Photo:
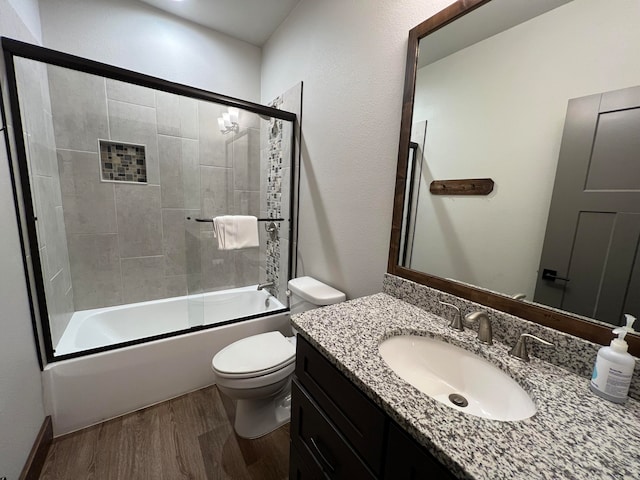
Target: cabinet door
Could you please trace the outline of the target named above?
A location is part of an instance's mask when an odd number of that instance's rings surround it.
[[[296,379],[319,407],[337,428],[376,476],[381,474],[383,453],[383,442],[385,431],[385,414],[376,406],[348,379],[319,352],[303,338],[298,335],[297,346],[296,371]]]
[[[385,474],[384,478],[388,480],[454,480],[455,478],[448,470],[396,425],[390,422],[385,467]]]
[[[299,386],[295,380],[292,384],[292,405],[291,438],[293,446],[302,453],[300,457],[306,465],[320,466],[328,479],[335,480],[374,480],[375,477],[329,420],[310,397]],[[312,458],[311,462],[306,461],[308,457]]]
[[[292,442],[290,450],[289,475],[289,480],[327,480],[326,476],[319,465],[314,460],[306,451],[300,451]]]

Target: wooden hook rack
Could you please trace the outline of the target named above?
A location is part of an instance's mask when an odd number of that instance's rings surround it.
[[[482,178],[480,179],[467,179],[445,180],[435,180],[431,182],[430,187],[431,194],[436,195],[487,195],[492,192],[494,185],[493,179],[487,178]]]

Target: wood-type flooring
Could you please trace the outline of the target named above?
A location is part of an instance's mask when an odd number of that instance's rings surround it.
[[[233,429],[234,405],[229,399],[212,386],[112,420],[54,439],[39,480],[176,480],[180,479],[209,480],[283,480],[288,478],[289,442],[289,424],[260,439],[248,440],[238,438]]]

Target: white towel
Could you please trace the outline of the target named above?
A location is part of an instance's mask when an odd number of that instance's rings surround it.
[[[256,216],[240,216],[226,215],[213,218],[213,227],[214,235],[218,241],[218,248],[221,250],[232,250],[246,248],[259,247],[258,224]]]

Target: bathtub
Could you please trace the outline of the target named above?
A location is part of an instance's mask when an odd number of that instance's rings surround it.
[[[52,417],[55,437],[214,384],[214,377],[210,366],[212,357],[226,345],[247,336],[274,330],[290,335],[289,314],[278,300],[253,286],[233,290],[76,312],[56,347],[56,356],[115,343],[119,343],[203,325],[212,327],[183,334],[48,364],[43,371],[45,408]],[[266,316],[233,323],[227,323],[234,319],[260,313]]]
[[[91,349],[189,329],[193,327],[216,325],[236,319],[283,309],[286,307],[265,290],[258,291],[256,285],[234,289],[137,303],[75,312],[54,350],[56,357]]]

